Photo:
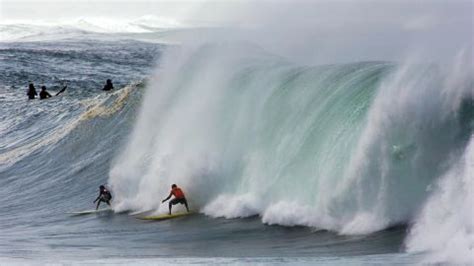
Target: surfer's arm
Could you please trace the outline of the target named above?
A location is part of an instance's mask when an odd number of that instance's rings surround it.
[[[94,200],[94,203],[99,200],[102,194],[101,192],[98,197]]]
[[[166,199],[162,200],[162,204],[163,203],[170,199],[172,195],[172,193],[170,193],[168,197]]]

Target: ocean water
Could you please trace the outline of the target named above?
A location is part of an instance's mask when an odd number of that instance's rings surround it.
[[[461,53],[448,64],[410,62],[368,61],[315,65],[295,63],[249,42],[211,42],[180,46],[161,41],[165,33],[140,25],[127,32],[91,32],[89,28],[49,28],[20,25],[1,28],[10,35],[0,43],[0,205],[0,263],[11,264],[258,264],[305,264],[342,265],[441,263],[473,263],[474,218],[472,213],[474,145],[473,71],[468,55]],[[167,196],[172,182],[183,188],[196,215],[159,222],[143,221],[135,218],[136,212],[165,213],[168,207],[160,201]],[[73,217],[67,212],[93,209],[98,187],[106,183],[113,193],[113,211]],[[69,86],[64,94],[43,101],[26,99],[26,90],[29,80],[56,93],[65,83]],[[112,79],[116,88],[110,92],[101,91],[106,79]]]

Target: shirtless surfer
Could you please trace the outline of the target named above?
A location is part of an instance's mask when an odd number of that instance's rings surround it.
[[[188,213],[189,211],[188,205],[183,191],[175,184],[174,183],[171,187],[171,190],[169,195],[166,199],[162,200],[162,204],[171,198],[171,196],[174,196],[174,200],[173,198],[169,203],[169,215],[171,215],[172,205],[175,205],[179,203],[182,204],[184,204],[187,210]]]

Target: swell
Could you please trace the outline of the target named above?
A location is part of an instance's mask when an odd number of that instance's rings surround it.
[[[69,39],[51,42],[13,42],[0,44],[0,66],[2,73],[0,80],[1,99],[0,152],[0,194],[4,200],[1,204],[6,213],[5,218],[39,215],[47,221],[61,218],[53,214],[84,208],[84,202],[90,202],[90,197],[96,194],[97,186],[106,182],[108,167],[119,145],[129,132],[135,111],[139,104],[143,82],[133,82],[142,80],[146,76],[163,46],[128,40],[118,41]],[[29,81],[34,82],[38,90],[44,84],[52,94],[67,84],[67,91],[59,96],[44,100],[26,100],[25,95],[25,85]],[[115,90],[109,93],[101,92],[105,79],[113,79]],[[30,225],[25,221],[26,226],[34,226],[34,221]]]
[[[2,77],[0,81],[0,86],[10,87],[13,89],[24,88],[26,82],[33,81],[37,86],[44,85],[49,89],[58,90],[62,88],[62,84],[69,84],[68,94],[72,94],[79,99],[90,96],[83,91],[97,91],[101,89],[105,80],[111,78],[117,86],[126,86],[131,82],[140,80],[149,73],[164,46],[156,44],[151,44],[130,40],[118,40],[114,41],[69,39],[50,42],[22,42],[0,43],[0,68],[2,68]]]
[[[59,99],[52,98],[42,102],[31,103],[25,119],[32,119],[44,122],[36,124],[29,124],[26,130],[20,131],[16,128],[14,138],[18,141],[1,153],[0,162],[1,186],[0,193],[4,199],[1,205],[5,213],[5,220],[18,215],[46,219],[42,222],[58,219],[51,214],[59,212],[63,213],[75,208],[79,209],[83,208],[85,202],[89,202],[98,185],[105,182],[108,168],[111,160],[120,144],[128,133],[134,119],[134,115],[139,104],[143,83],[130,85],[111,93],[94,96],[80,100],[71,97]],[[37,108],[51,108],[50,112],[40,112],[33,116]],[[23,196],[18,198],[18,192]],[[34,104],[39,106],[30,106]]]

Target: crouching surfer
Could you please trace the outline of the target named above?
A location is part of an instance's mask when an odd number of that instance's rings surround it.
[[[95,199],[93,203],[97,202],[96,210],[98,210],[99,206],[101,202],[104,202],[110,206],[110,201],[112,198],[112,196],[109,190],[106,189],[105,186],[101,185],[99,188],[99,196]]]
[[[182,204],[184,204],[187,210],[188,213],[189,211],[188,205],[183,191],[175,184],[174,183],[171,187],[171,191],[169,195],[166,199],[162,200],[162,204],[171,198],[171,196],[174,196],[174,200],[173,198],[169,203],[169,215],[171,215],[172,205],[175,205],[179,203]]]

